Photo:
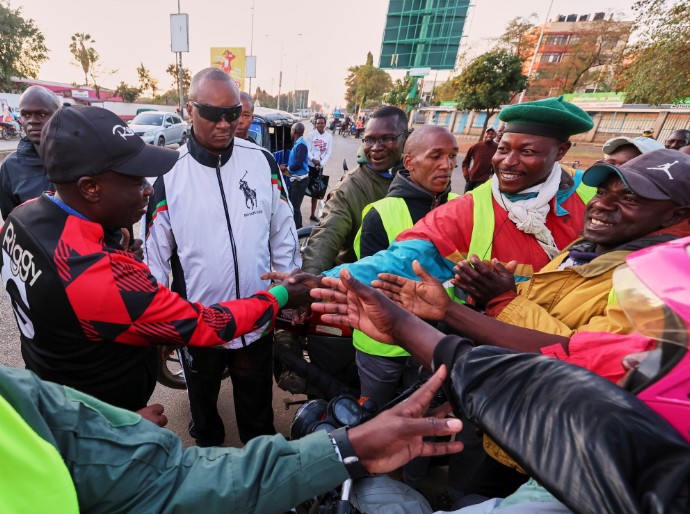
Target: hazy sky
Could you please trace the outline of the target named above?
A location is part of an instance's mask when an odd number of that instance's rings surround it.
[[[209,47],[246,47],[248,56],[252,45],[252,5],[254,6],[253,52],[257,57],[257,77],[251,81],[253,90],[257,85],[273,94],[277,93],[279,72],[282,60],[283,80],[282,90],[310,89],[310,99],[328,103],[333,107],[344,103],[345,80],[348,66],[364,63],[367,51],[371,51],[377,65],[388,0],[299,0],[295,2],[280,0],[180,0],[181,11],[190,14],[190,52],[183,54],[183,64],[194,72],[209,65]],[[177,12],[178,0],[120,0],[116,2],[61,2],[53,0],[11,0],[12,8],[21,7],[24,15],[34,20],[45,36],[50,58],[41,68],[39,79],[71,83],[84,81],[81,68],[70,64],[71,56],[68,49],[71,35],[77,31],[91,34],[105,69],[118,70],[115,74],[101,79],[102,86],[115,87],[121,80],[137,85],[136,67],[142,62],[159,81],[159,86],[166,90],[172,83],[164,68],[176,59],[170,49],[169,13]],[[465,28],[465,44],[475,55],[488,50],[496,36],[500,35],[510,19],[536,12],[539,23],[543,23],[550,0],[475,0],[476,6],[471,10]],[[618,12],[630,19],[632,0],[554,0],[549,19],[558,14],[583,14],[597,11]],[[393,78],[398,78],[405,73],[392,72]],[[439,72],[438,79],[447,77],[447,72]]]

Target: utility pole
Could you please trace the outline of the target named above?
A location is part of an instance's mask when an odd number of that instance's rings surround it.
[[[277,110],[280,110],[280,100],[282,81],[282,76],[283,72],[282,70],[283,64],[284,42],[281,42],[281,54],[280,67],[279,78],[278,89],[277,106]]]
[[[180,117],[184,118],[183,110],[184,102],[183,77],[182,52],[177,52],[178,60],[178,75],[179,97],[179,109]],[[178,0],[178,14],[181,14],[180,0]]]
[[[254,28],[254,24],[255,0],[253,0],[252,3],[251,12],[252,16],[251,27],[250,52],[250,55],[253,56],[253,48]],[[249,80],[249,90],[248,92],[251,97],[252,93],[252,78],[250,75]]]

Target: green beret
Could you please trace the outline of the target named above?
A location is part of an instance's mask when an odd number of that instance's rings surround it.
[[[572,135],[589,131],[593,128],[593,122],[591,118],[585,111],[573,104],[564,100],[563,96],[556,98],[552,98],[512,105],[500,110],[499,119],[506,123],[505,132],[532,134],[549,137],[565,141]]]

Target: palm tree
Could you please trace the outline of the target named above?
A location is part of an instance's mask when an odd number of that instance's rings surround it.
[[[91,45],[95,43],[89,34],[81,33],[76,33],[71,36],[70,50],[76,62],[76,65],[80,65],[83,70],[85,78],[85,85],[88,85],[88,78],[89,72],[92,66],[99,58],[99,54]]]

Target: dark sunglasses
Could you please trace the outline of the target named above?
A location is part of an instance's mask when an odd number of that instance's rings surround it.
[[[231,107],[212,106],[207,104],[190,101],[190,104],[197,108],[200,116],[205,119],[212,122],[217,123],[224,117],[227,122],[230,123],[240,118],[243,108],[241,103]]]

